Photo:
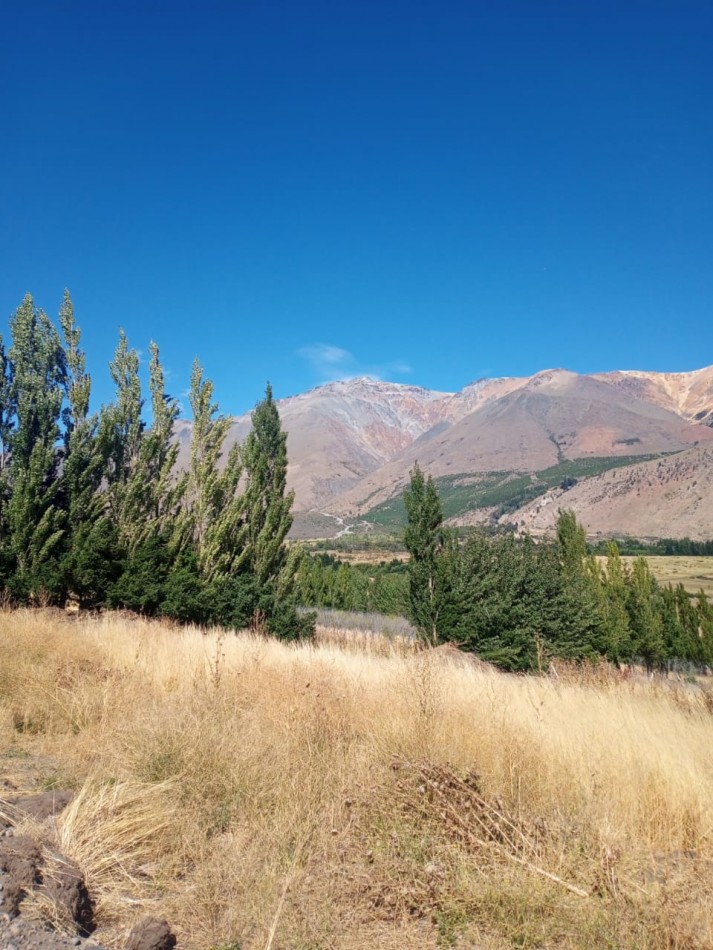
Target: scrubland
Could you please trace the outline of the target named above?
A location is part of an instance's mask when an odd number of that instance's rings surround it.
[[[713,698],[704,685],[626,679],[606,667],[578,671],[561,667],[554,678],[503,675],[444,649],[418,652],[408,640],[388,641],[323,629],[315,645],[288,645],[249,636],[177,628],[114,616],[72,620],[59,614],[20,611],[0,613],[0,775],[16,784],[74,788],[77,797],[51,830],[59,849],[79,863],[98,902],[98,940],[118,947],[128,926],[144,912],[167,916],[185,948],[288,948],[569,947],[700,948],[713,946]]]

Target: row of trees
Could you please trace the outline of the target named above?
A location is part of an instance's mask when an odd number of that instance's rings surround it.
[[[291,526],[292,495],[286,492],[287,446],[270,386],[252,414],[252,429],[245,442],[220,459],[231,420],[219,413],[212,386],[196,360],[192,373],[189,400],[193,419],[188,466],[180,472],[177,465],[179,447],[174,434],[180,406],[167,392],[158,347],[150,344],[149,377],[150,424],[145,418],[138,357],[122,331],[110,369],[116,392],[112,403],[90,413],[91,384],[69,293],[65,293],[59,316],[59,330],[28,294],[11,320],[11,341],[7,350],[0,337],[0,579],[6,598],[23,603],[62,604],[70,597],[84,607],[115,606],[192,621],[250,625],[288,637],[309,635],[314,619],[299,614],[294,593],[295,557],[289,558],[283,542]]]
[[[302,557],[296,576],[296,591],[301,603],[307,607],[321,607],[360,612],[375,612],[390,615],[407,615],[409,610],[409,590],[406,564],[396,560],[379,564],[349,564],[326,553]]]
[[[410,615],[428,643],[453,642],[509,670],[537,669],[547,657],[563,657],[576,660],[603,656],[617,663],[639,660],[654,668],[679,660],[713,666],[713,609],[702,592],[693,600],[682,587],[661,587],[654,578],[644,557],[636,558],[630,570],[621,559],[616,543],[610,542],[605,560],[588,554],[584,530],[571,511],[559,512],[556,543],[536,544],[528,537],[471,535],[462,546],[444,525],[439,497],[434,482],[415,467],[405,497],[408,519],[405,541],[410,554],[409,575]]]

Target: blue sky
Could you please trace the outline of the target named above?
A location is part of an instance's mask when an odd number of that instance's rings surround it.
[[[66,285],[72,293],[99,402],[110,397],[107,367],[121,324],[133,345],[145,351],[151,337],[159,343],[174,394],[185,391],[193,358],[199,354],[225,411],[242,412],[255,404],[269,378],[280,397],[334,378],[366,373],[438,389],[457,389],[481,375],[524,375],[552,365],[587,371],[629,368],[680,371],[713,363],[713,3],[702,2],[510,2],[382,0],[304,2],[32,2],[5,5],[0,42],[0,310],[7,319],[27,291],[53,315]]]

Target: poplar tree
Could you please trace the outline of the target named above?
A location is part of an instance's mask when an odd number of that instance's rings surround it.
[[[606,571],[603,576],[602,591],[602,612],[606,626],[608,642],[607,647],[607,655],[617,663],[631,658],[631,628],[627,606],[629,576],[626,567],[622,561],[617,543],[609,540],[607,547]]]
[[[35,308],[32,298],[28,293],[11,321],[12,345],[8,353],[12,366],[9,399],[15,418],[15,427],[10,436],[11,466],[11,496],[7,505],[9,546],[16,563],[16,579],[20,594],[35,600],[56,597],[59,578],[56,565],[59,543],[65,531],[65,517],[58,500],[58,457],[56,445],[60,432],[59,423],[67,375],[66,359],[57,331],[45,313]]]
[[[145,526],[136,510],[136,476],[139,466],[141,443],[145,425],[142,419],[143,402],[139,374],[139,359],[137,351],[129,349],[125,332],[121,329],[114,357],[108,366],[115,385],[115,401],[102,411],[100,422],[101,437],[106,440],[108,446],[106,499],[108,510],[122,546],[129,554],[133,553],[141,540]]]
[[[239,447],[234,445],[228,454],[225,466],[221,472],[219,465],[223,448],[231,423],[229,418],[220,414],[218,404],[213,402],[214,387],[212,382],[205,378],[197,358],[193,365],[189,398],[193,419],[189,465],[185,495],[185,504],[180,529],[187,543],[194,543],[199,568],[208,580],[228,576],[241,568],[244,555],[243,499],[238,489],[242,471]]]
[[[438,644],[443,600],[440,582],[439,561],[443,550],[445,538],[441,505],[437,490],[430,475],[426,480],[417,463],[410,474],[410,483],[404,494],[404,499],[408,520],[404,538],[405,545],[410,554],[409,571],[409,582],[411,618],[425,639],[433,645]]]
[[[245,500],[246,545],[247,551],[246,566],[261,586],[278,577],[285,563],[284,541],[292,525],[292,506],[295,492],[286,492],[287,462],[286,433],[282,430],[278,410],[274,401],[271,386],[268,382],[264,399],[256,407],[252,414],[252,428],[243,446],[242,455],[246,479]]]
[[[80,348],[80,330],[75,321],[73,304],[69,293],[66,289],[58,320],[63,334],[67,368],[66,391],[66,404],[62,411],[64,427],[64,457],[61,483],[67,514],[67,532],[63,570],[67,590],[83,607],[103,602],[109,585],[115,580],[120,568],[116,542],[116,531],[104,511],[104,499],[100,489],[105,472],[109,445],[98,434],[98,417],[88,415],[92,380],[86,371],[85,354]]]
[[[659,665],[665,656],[662,616],[657,607],[658,586],[645,558],[641,556],[634,559],[630,581],[628,605],[634,650],[645,662],[649,669]]]

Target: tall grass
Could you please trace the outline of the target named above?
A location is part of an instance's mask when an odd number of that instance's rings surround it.
[[[134,917],[148,911],[169,917],[186,947],[296,948],[431,947],[713,947],[713,718],[703,692],[607,677],[561,676],[559,680],[509,676],[453,660],[444,651],[378,650],[334,634],[310,647],[112,617],[71,621],[57,615],[17,612],[0,614],[0,750],[16,757],[0,759],[9,768],[23,752],[78,790],[74,805],[55,823],[55,844],[82,866],[99,900],[99,939],[118,947]]]

